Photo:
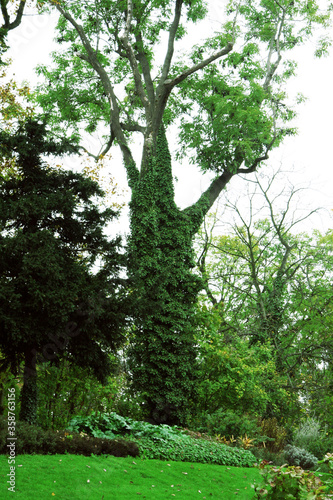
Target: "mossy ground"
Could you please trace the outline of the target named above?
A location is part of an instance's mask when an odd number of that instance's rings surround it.
[[[219,499],[228,500],[233,498],[250,499],[253,495],[252,483],[259,480],[259,471],[254,468],[243,468],[204,464],[153,460],[99,456],[88,457],[72,455],[21,455],[16,458],[15,495],[23,500],[41,500],[54,498],[64,500],[86,499],[95,500],[132,500],[136,498],[143,498],[155,500],[162,499]],[[8,491],[7,476],[9,472],[8,458],[2,454],[0,458],[0,498],[10,498],[13,492]]]

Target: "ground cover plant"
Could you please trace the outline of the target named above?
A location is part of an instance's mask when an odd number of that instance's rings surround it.
[[[147,422],[134,420],[120,416],[113,412],[100,414],[94,413],[86,417],[79,416],[72,419],[68,426],[68,432],[84,433],[101,438],[107,438],[126,437],[138,445],[142,456],[152,459],[183,461],[206,463],[213,463],[223,465],[249,467],[255,463],[256,459],[249,450],[235,448],[213,441],[193,438],[183,430],[175,426],[161,425],[153,425]]]
[[[64,500],[72,500],[85,498],[94,499],[131,500],[137,497],[157,500],[169,498],[184,499],[207,498],[225,499],[236,498],[245,500],[250,499],[253,495],[252,483],[259,481],[259,471],[254,468],[241,468],[202,464],[148,460],[99,456],[86,457],[73,455],[32,456],[26,455],[16,457],[16,496],[25,500],[30,500],[52,498]],[[0,498],[8,498],[11,493],[7,490],[6,477],[8,470],[7,457],[0,455]]]

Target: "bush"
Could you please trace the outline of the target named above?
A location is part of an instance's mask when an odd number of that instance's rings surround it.
[[[257,461],[254,455],[248,450],[234,448],[221,444],[201,439],[194,439],[190,438],[186,439],[179,437],[178,439],[162,442],[157,442],[150,438],[132,438],[138,445],[140,450],[140,454],[146,458],[153,459],[179,461],[199,463],[207,463],[231,466],[250,467]]]
[[[275,416],[274,418],[270,418],[262,420],[260,426],[263,439],[268,450],[274,452],[278,452],[282,451],[285,445],[286,440],[287,436],[287,432],[285,428],[279,425]]]
[[[275,452],[271,451],[267,448],[261,447],[263,448],[253,447],[255,448],[251,448],[251,451],[256,458],[258,463],[265,461],[269,462],[276,466],[280,466],[286,463],[284,452]]]
[[[297,447],[306,449],[306,450],[320,459],[327,453],[331,452],[333,449],[333,438],[327,437],[325,432],[321,429],[321,425],[319,420],[314,418],[309,418],[301,424],[293,433],[293,445],[297,446]]]
[[[100,414],[93,413],[86,417],[79,416],[72,419],[69,423],[67,429],[71,432],[84,432],[96,437],[112,438],[120,435],[122,436],[130,434],[137,437],[149,437],[154,440],[158,441],[171,440],[181,436],[187,437],[184,432],[175,426],[169,426],[165,424],[158,425],[153,425],[147,422],[134,420],[120,416],[113,412]]]
[[[220,409],[211,414],[206,412],[198,416],[194,419],[188,422],[188,426],[192,429],[202,433],[206,433],[212,436],[217,435],[224,436],[229,439],[233,436],[235,437],[247,435],[252,438],[257,436],[260,430],[258,427],[257,418],[245,414],[241,415],[231,410],[224,410]]]
[[[131,441],[126,441],[122,439],[104,439],[82,435],[76,433],[70,434],[66,432],[46,431],[41,428],[22,422],[17,422],[16,427],[16,454],[62,454],[67,453],[76,454],[80,454],[88,456],[92,454],[98,455],[105,454],[121,457],[132,456],[134,457],[139,455],[139,449],[137,445]],[[8,454],[7,441],[7,427],[5,419],[1,424],[0,435],[0,454]]]
[[[285,448],[285,457],[289,465],[299,466],[305,469],[310,469],[316,466],[318,461],[316,457],[306,450],[292,445],[287,445]]]
[[[293,500],[304,500],[308,499],[317,500],[324,500],[323,495],[327,487],[323,485],[320,479],[310,472],[306,471],[299,467],[279,467],[267,467],[267,462],[262,462],[259,466],[263,480],[259,485],[252,485],[255,492],[254,498],[258,499],[275,500],[282,500],[286,499]]]

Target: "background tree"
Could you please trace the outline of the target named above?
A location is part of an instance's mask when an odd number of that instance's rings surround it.
[[[194,264],[192,242],[206,214],[222,190],[234,175],[252,173],[289,131],[282,124],[294,115],[286,106],[284,83],[294,72],[294,63],[283,59],[293,47],[302,43],[311,35],[315,25],[328,23],[328,16],[320,11],[317,3],[300,0],[291,2],[245,0],[239,3],[230,2],[222,29],[186,55],[181,53],[175,58],[176,43],[185,36],[190,22],[196,22],[204,18],[207,10],[201,0],[154,0],[149,2],[114,0],[99,0],[82,4],[58,1],[49,3],[60,13],[56,39],[63,48],[54,54],[52,68],[39,68],[47,83],[38,90],[38,101],[53,122],[53,133],[63,133],[64,127],[79,143],[83,128],[88,133],[100,132],[105,135],[101,151],[92,153],[96,158],[117,144],[121,150],[132,195],[131,206],[131,235],[129,241],[129,273],[137,306],[133,312],[135,319],[131,369],[134,387],[145,393],[148,413],[158,422],[178,422],[184,420],[184,411],[194,386],[193,378],[196,354],[192,320],[193,309],[201,283],[191,272]],[[215,176],[208,190],[191,206],[181,211],[175,204],[171,160],[164,128],[180,121],[180,136],[186,155],[193,153],[193,158],[204,171],[211,171]],[[140,165],[136,164],[129,140],[139,134],[143,142]],[[164,36],[167,40],[165,48],[160,45]]]
[[[295,234],[294,227],[311,214],[296,216],[292,202],[298,190],[292,189],[286,197],[285,204],[281,209],[281,200],[272,193],[273,178],[265,184],[257,178],[257,186],[263,200],[262,207],[266,210],[267,218],[260,220],[260,213],[254,213],[254,194],[249,199],[249,205],[242,210],[237,202],[228,204],[234,213],[235,221],[229,234],[212,236],[207,229],[204,233],[204,237],[199,255],[199,267],[206,284],[206,301],[211,304],[214,315],[219,314],[220,320],[219,335],[232,345],[243,339],[250,346],[270,346],[277,371],[282,376],[280,384],[294,399],[295,410],[301,395],[305,407],[309,409],[310,395],[328,388],[328,369],[332,352],[331,320],[332,286],[330,232],[323,237],[318,231],[311,236],[302,233]],[[279,416],[274,408],[268,406],[266,411],[269,416]]]
[[[21,411],[20,418],[33,423],[36,419],[37,397],[37,376],[36,365],[40,362],[54,360],[64,357],[69,361],[89,368],[101,381],[105,380],[111,369],[110,352],[115,350],[123,340],[122,329],[125,318],[124,302],[122,298],[122,289],[118,276],[122,261],[119,251],[120,239],[109,241],[104,234],[104,227],[116,214],[109,208],[101,210],[95,204],[104,195],[97,184],[80,174],[60,171],[45,164],[40,155],[58,155],[72,150],[67,142],[55,142],[48,137],[45,125],[35,120],[30,120],[18,126],[15,133],[1,132],[1,156],[6,157],[15,157],[18,175],[0,178],[0,348],[12,370],[16,374],[22,360],[24,364],[24,378],[21,396]],[[96,273],[91,272],[97,264]]]

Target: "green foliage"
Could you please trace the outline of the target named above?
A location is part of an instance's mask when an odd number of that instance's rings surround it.
[[[70,434],[65,432],[53,431],[46,431],[39,427],[31,425],[25,422],[18,422],[16,426],[16,453],[23,454],[63,454],[67,453],[85,455],[85,456],[105,454],[121,457],[132,456],[138,456],[139,452],[139,448],[135,443],[121,439],[101,439],[97,437],[91,437],[75,433]],[[0,454],[8,454],[7,442],[7,425],[6,420],[0,421]]]
[[[287,445],[285,448],[285,457],[288,463],[291,465],[299,466],[305,469],[310,469],[316,466],[318,461],[317,458],[305,449],[301,448],[291,445]]]
[[[328,468],[328,472],[329,476],[326,480],[325,482],[327,486],[327,490],[331,493],[333,492],[333,454],[331,453],[327,453],[322,460],[318,461],[318,465],[322,466],[326,466]]]
[[[279,467],[267,467],[267,463],[263,462],[259,465],[263,478],[262,483],[256,486],[251,486],[255,489],[255,494],[253,498],[257,499],[278,500],[286,499],[293,500],[324,500],[324,493],[326,489],[321,480],[313,473],[304,470],[299,467]]]
[[[154,459],[206,463],[243,467],[252,467],[256,460],[252,453],[247,450],[232,448],[225,445],[208,441],[201,439],[187,439],[181,438],[159,442],[149,438],[132,439],[138,444],[141,453],[145,458]]]
[[[274,417],[272,418],[263,419],[260,424],[261,432],[264,437],[268,438],[265,444],[269,450],[274,452],[278,452],[282,451],[285,445],[286,440],[288,436],[286,428],[278,424],[278,420]]]
[[[196,220],[181,213],[174,204],[171,165],[171,160],[164,132],[161,128],[158,141],[156,154],[150,158],[145,174],[141,176],[133,190],[131,205],[131,235],[129,239],[130,279],[134,287],[133,293],[135,304],[133,312],[135,320],[129,355],[129,366],[134,390],[140,391],[145,399],[145,406],[151,418],[158,423],[166,423],[177,424],[185,421],[186,408],[194,390],[194,381],[196,373],[196,352],[193,321],[195,301],[202,282],[190,271],[194,266],[192,243]]]
[[[242,405],[242,399],[252,394],[252,401],[242,406],[255,411],[265,419],[275,417],[284,424],[297,420],[313,412],[330,428],[331,412],[326,411],[331,405],[332,375],[330,361],[333,352],[332,335],[332,244],[330,231],[325,236],[316,231],[311,235],[291,232],[297,221],[292,213],[293,189],[288,195],[284,209],[278,211],[273,204],[273,177],[266,183],[257,177],[257,189],[251,196],[248,213],[240,212],[237,203],[230,203],[236,218],[231,234],[213,236],[204,232],[200,234],[199,267],[206,284],[198,317],[199,343],[204,349],[202,366],[207,373],[202,372],[208,405],[214,401],[214,386],[234,387],[232,393],[233,401],[226,398],[227,404]],[[270,217],[258,221],[251,210],[252,196],[262,195],[264,209]],[[317,439],[317,449],[310,450],[320,458],[324,450]],[[237,392],[238,388],[245,389],[237,402]],[[236,380],[238,371],[243,374],[240,383]],[[221,398],[220,407],[226,403]],[[260,348],[252,352],[254,346]]]
[[[309,452],[313,454],[319,459],[323,457],[325,453],[329,451],[327,447],[327,437],[325,432],[321,428],[321,424],[319,420],[315,418],[309,417],[305,420],[294,430],[292,443],[297,447],[305,449]]]
[[[38,425],[46,429],[65,429],[68,421],[76,415],[88,416],[92,411],[97,412],[119,411],[120,406],[123,410],[128,397],[123,394],[126,389],[124,374],[111,375],[103,384],[85,368],[72,364],[66,359],[62,359],[56,364],[44,363],[38,367],[38,396],[39,404],[37,416]],[[114,358],[112,358],[112,367],[117,368]],[[130,406],[131,410],[135,411],[135,401]],[[136,402],[138,407],[140,402]]]
[[[277,372],[273,347],[268,342],[264,345],[249,346],[248,341],[234,337],[232,341],[228,341],[228,336],[220,334],[219,327],[215,331],[211,328],[214,320],[214,307],[204,313],[210,330],[199,325],[197,339],[199,350],[199,365],[197,395],[194,401],[197,408],[214,411],[220,408],[229,409],[240,413],[249,413],[259,415],[264,415],[268,407],[275,407],[277,412],[288,403],[287,393],[283,388],[283,381]]]
[[[131,235],[129,239],[129,274],[135,303],[131,311],[134,321],[129,352],[133,391],[141,393],[145,401],[144,410],[157,422],[179,423],[185,421],[190,402],[195,400],[195,379],[197,375],[197,353],[193,320],[196,298],[202,284],[192,271],[194,263],[192,240],[207,212],[233,175],[254,171],[272,148],[278,145],[286,134],[293,134],[293,130],[284,125],[294,117],[294,111],[288,107],[284,84],[294,74],[295,66],[291,61],[280,62],[294,46],[299,45],[310,37],[315,26],[327,23],[329,15],[319,13],[317,4],[313,1],[309,10],[305,0],[288,3],[246,1],[240,5],[229,2],[221,29],[189,54],[179,54],[180,62],[174,59],[175,42],[185,35],[187,22],[196,22],[205,16],[206,9],[201,0],[134,2],[129,10],[125,2],[116,0],[89,0],[83,5],[76,2],[53,2],[51,7],[61,12],[56,34],[60,49],[53,54],[53,64],[50,68],[40,67],[38,72],[46,78],[34,97],[50,118],[54,132],[66,131],[77,144],[81,141],[81,131],[104,134],[103,154],[116,144],[121,148],[132,194],[131,207]],[[173,121],[181,126],[179,136],[188,157],[191,153],[203,170],[213,171],[220,176],[194,205],[182,211],[175,206],[170,156],[161,124],[167,124]],[[248,387],[241,387],[231,405],[244,396],[242,405],[256,393],[255,404],[257,410],[265,405],[265,399],[255,379],[254,355],[247,365],[238,359],[231,368],[233,388],[238,388],[237,365],[241,365],[243,377],[250,374]],[[129,139],[138,132],[144,134],[141,168],[135,165]],[[165,59],[159,61],[157,46],[167,35],[168,41]],[[225,389],[220,377],[216,384]],[[278,402],[270,402],[275,411]],[[273,379],[271,370],[266,379]]]
[[[190,438],[175,426],[172,427],[165,424],[153,425],[144,421],[136,421],[130,418],[126,418],[119,415],[114,412],[109,413],[93,413],[88,416],[76,416],[68,423],[67,430],[75,432],[84,432],[93,436],[106,437],[114,437],[118,435],[124,436],[129,434],[137,438],[146,437],[156,442],[174,440],[179,438],[186,439]]]
[[[176,460],[206,463],[216,463],[222,465],[251,466],[256,460],[248,450],[241,450],[202,439],[194,439],[175,426],[161,425],[156,426],[146,422],[124,418],[112,412],[108,414],[92,414],[87,417],[76,417],[70,421],[67,428],[69,432],[82,432],[102,438],[114,438],[118,436],[127,436],[132,441],[136,442],[140,449],[140,454],[146,458],[168,460]]]
[[[258,418],[247,414],[237,413],[231,410],[224,410],[220,409],[210,413],[208,410],[204,413],[194,412],[188,423],[189,427],[194,430],[198,431],[202,433],[206,433],[211,436],[225,436],[226,440],[232,437],[244,436],[245,434],[251,437],[257,437],[259,432],[258,422]]]
[[[2,333],[0,343],[6,362],[15,374],[24,360],[24,386],[22,392],[21,418],[33,423],[36,421],[37,396],[36,363],[56,360],[66,355],[71,362],[89,368],[102,382],[112,369],[109,352],[118,348],[123,340],[122,328],[125,322],[125,303],[118,277],[123,257],[119,254],[120,239],[109,241],[104,234],[104,225],[115,217],[115,212],[110,209],[100,210],[95,204],[97,200],[102,198],[103,193],[96,183],[80,174],[60,171],[47,165],[41,160],[42,155],[60,155],[72,149],[68,142],[50,139],[45,125],[33,119],[19,125],[13,133],[1,131],[1,155],[6,158],[14,158],[17,166],[17,175],[0,178],[0,324]],[[94,274],[90,271],[97,262],[101,269]]]

